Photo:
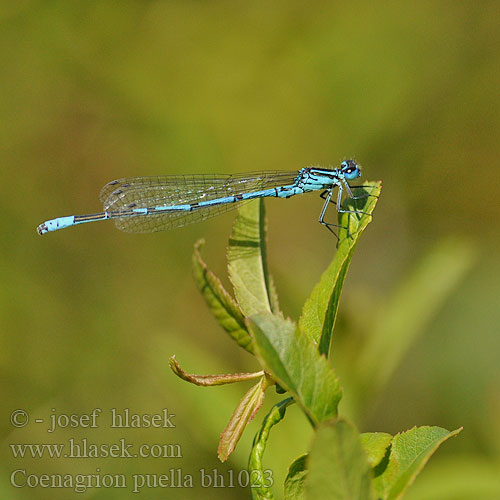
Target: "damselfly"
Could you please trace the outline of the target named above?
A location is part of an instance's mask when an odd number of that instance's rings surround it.
[[[350,186],[349,182],[361,176],[361,170],[354,160],[347,160],[342,162],[339,168],[331,169],[315,167],[306,167],[296,171],[266,171],[242,174],[220,175],[170,175],[151,177],[137,177],[114,180],[103,187],[99,196],[104,206],[104,212],[88,215],[78,215],[62,217],[46,221],[38,226],[37,231],[41,234],[88,222],[112,219],[120,230],[135,233],[144,233],[170,229],[201,221],[226,212],[238,205],[253,199],[267,197],[288,198],[296,195],[314,191],[322,191],[321,196],[325,201],[318,221],[332,231],[331,227],[339,227],[324,220],[325,213],[330,202],[335,203],[338,212],[364,214],[360,211],[343,209],[341,205],[344,189],[351,199],[366,197],[353,195],[352,188],[362,186]],[[336,202],[332,199],[334,188],[338,188]]]

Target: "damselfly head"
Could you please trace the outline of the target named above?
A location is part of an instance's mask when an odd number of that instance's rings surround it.
[[[353,180],[361,176],[361,171],[359,167],[354,160],[346,160],[341,163],[341,171],[344,176],[347,180]]]

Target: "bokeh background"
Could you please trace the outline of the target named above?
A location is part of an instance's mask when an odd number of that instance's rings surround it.
[[[309,165],[333,165],[354,156],[363,167],[364,179],[382,179],[385,187],[373,220],[358,246],[344,290],[332,357],[347,391],[342,410],[364,431],[398,432],[416,425],[439,425],[450,430],[463,426],[463,432],[438,450],[407,496],[412,499],[500,499],[500,290],[499,227],[500,45],[498,1],[353,2],[37,1],[4,2],[0,15],[0,172],[2,189],[1,288],[2,458],[1,497],[10,499],[249,498],[248,489],[199,487],[199,469],[238,472],[245,468],[251,440],[267,410],[280,398],[272,392],[227,464],[216,459],[217,440],[247,385],[201,389],[182,382],[168,370],[168,357],[175,353],[184,369],[197,373],[224,373],[257,370],[257,362],[228,339],[210,315],[191,278],[191,256],[194,242],[205,237],[204,258],[225,283],[225,250],[234,214],[166,233],[131,235],[118,232],[110,222],[88,225],[39,237],[34,230],[41,221],[58,216],[100,211],[97,194],[103,184],[118,177],[177,173],[230,173],[270,169],[297,169]],[[316,222],[322,204],[316,195],[267,202],[270,268],[276,279],[284,312],[294,318],[335,251],[335,239]],[[177,468],[194,477],[195,488],[145,489],[139,497],[128,490],[96,489],[77,494],[70,490],[13,489],[8,475],[20,467],[31,473],[89,473],[161,474]],[[72,437],[96,442],[175,443],[182,445],[183,459],[13,459],[9,443],[61,443]],[[291,407],[284,422],[274,429],[264,461],[273,471],[278,499],[289,462],[308,449],[311,430],[297,407]],[[47,421],[52,413],[86,414],[96,407],[104,409],[99,429],[62,429],[50,435],[41,423],[14,430],[8,418],[17,407]],[[151,414],[166,408],[175,415],[176,429],[109,430],[107,414],[112,407]],[[362,375],[375,382],[367,391]]]

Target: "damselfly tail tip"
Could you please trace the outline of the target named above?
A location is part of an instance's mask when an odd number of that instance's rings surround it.
[[[45,223],[41,223],[37,228],[37,231],[39,235],[42,235],[48,232],[48,229]]]

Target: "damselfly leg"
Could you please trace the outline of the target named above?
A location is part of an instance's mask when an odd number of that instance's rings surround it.
[[[332,200],[333,192],[333,188],[324,190],[320,195],[321,198],[325,200],[319,219],[319,223],[325,226],[337,239],[339,242],[339,235],[331,228],[334,227],[341,228],[346,230],[349,238],[353,238],[348,227],[327,222],[324,219],[329,203],[335,204],[338,213],[344,213],[366,215],[372,216],[371,214],[360,210],[344,210],[341,205],[343,192],[343,187],[341,183],[338,187],[338,191],[337,200]],[[370,188],[373,186],[351,186],[346,182],[344,180],[345,187],[350,199],[354,200],[366,198],[372,196],[378,197],[366,192],[359,196],[354,196],[352,189],[361,188]]]

